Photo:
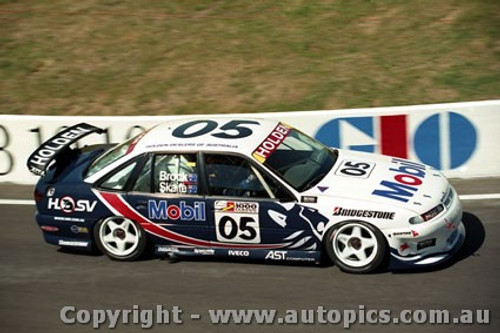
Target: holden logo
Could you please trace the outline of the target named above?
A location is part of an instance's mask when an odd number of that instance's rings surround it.
[[[73,198],[68,196],[61,198],[61,203],[60,207],[63,212],[68,213],[72,213],[75,209],[75,202]]]

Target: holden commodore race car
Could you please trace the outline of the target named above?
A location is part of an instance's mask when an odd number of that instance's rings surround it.
[[[330,260],[345,272],[366,273],[383,268],[420,267],[439,263],[451,257],[459,249],[465,238],[461,204],[454,189],[440,172],[426,165],[394,157],[349,151],[327,147],[289,125],[273,120],[220,118],[191,118],[161,124],[118,145],[93,145],[78,149],[73,143],[92,133],[103,133],[100,128],[83,123],[67,128],[41,145],[28,159],[27,165],[30,171],[40,177],[34,192],[37,209],[36,218],[46,242],[63,247],[73,247],[90,250],[95,248],[116,260],[128,261],[138,259],[150,248],[157,254],[178,258],[189,256],[238,257],[269,261],[316,262]]]

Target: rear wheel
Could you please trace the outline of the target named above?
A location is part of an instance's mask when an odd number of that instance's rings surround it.
[[[94,238],[99,249],[111,258],[116,260],[127,261],[132,261],[138,259],[144,252],[146,245],[146,235],[140,226],[135,222],[129,219],[122,217],[110,217],[98,222],[94,228]]]
[[[387,249],[386,240],[379,230],[370,224],[360,221],[355,221],[351,222],[344,222],[329,229],[325,237],[325,248],[329,257],[338,267],[344,271],[352,273],[367,273],[372,272],[380,268],[387,254]]]

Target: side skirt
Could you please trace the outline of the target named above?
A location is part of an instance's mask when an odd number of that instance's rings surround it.
[[[242,250],[242,249],[215,248],[189,247],[166,245],[157,245],[155,248],[156,255],[161,256],[168,256],[172,258],[193,257],[233,258],[239,258],[253,260],[260,260],[280,262],[308,262],[317,264],[321,262],[321,251],[279,250],[251,249]]]

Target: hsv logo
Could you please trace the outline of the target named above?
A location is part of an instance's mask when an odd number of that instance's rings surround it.
[[[64,212],[69,214],[75,212],[92,212],[98,201],[80,200],[75,201],[71,196],[66,196],[60,199],[58,198],[49,198],[48,203],[48,209],[55,210],[60,210]]]
[[[179,220],[184,221],[206,221],[205,207],[205,203],[201,202],[195,201],[192,206],[188,205],[185,201],[180,201],[179,205],[172,204],[168,204],[168,200],[161,200],[157,201],[153,200],[148,200],[148,214],[150,219],[157,220],[170,220],[175,221]]]
[[[271,133],[259,146],[253,153],[252,156],[260,162],[264,163],[269,157],[285,139],[291,130],[283,124],[280,123]]]
[[[397,168],[391,168],[388,170],[395,173],[392,181],[383,180],[380,184],[384,189],[377,189],[372,192],[373,195],[381,196],[387,198],[404,202],[408,202],[418,190],[419,186],[424,182],[422,180],[425,176],[425,166],[421,164],[408,161],[396,158],[392,158],[392,162],[400,166]]]

